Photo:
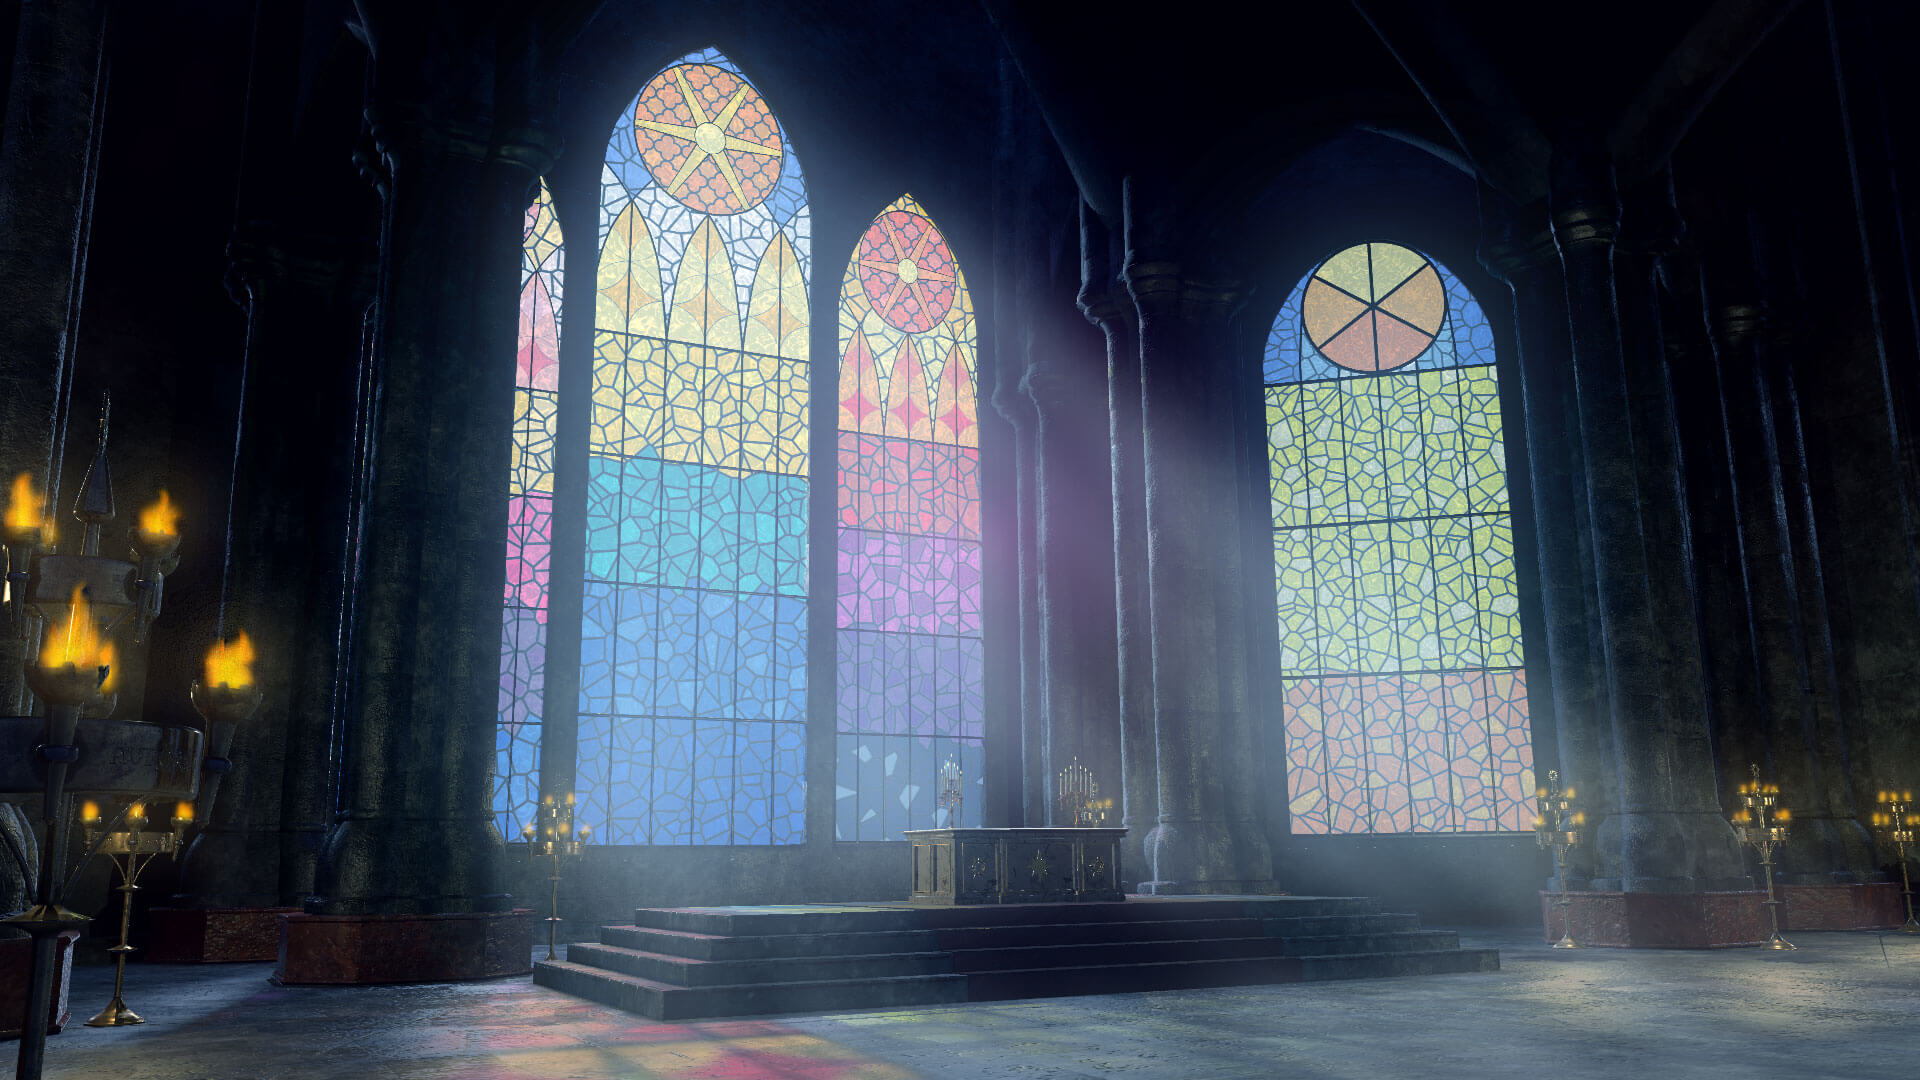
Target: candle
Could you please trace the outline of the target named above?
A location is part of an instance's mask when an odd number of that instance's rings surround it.
[[[255,651],[245,631],[239,631],[231,643],[216,641],[205,657],[205,685],[209,687],[226,686],[232,689],[246,689],[254,683],[251,666],[255,659]]]

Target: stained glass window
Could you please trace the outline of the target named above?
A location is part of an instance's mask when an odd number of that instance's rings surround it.
[[[982,780],[981,600],[975,326],[970,296],[947,240],[914,199],[904,196],[881,212],[859,241],[841,289],[838,459],[840,483],[838,535],[836,838],[843,840],[898,840],[903,829],[979,824]],[[937,802],[939,770],[949,759],[959,765],[968,788],[958,823]]]
[[[771,108],[740,69],[709,49],[671,65],[646,83],[614,126],[603,167],[590,432],[577,777],[578,815],[608,844],[786,844],[803,842],[806,669],[810,225],[801,167]]]
[[[507,838],[518,838],[538,798],[540,736],[547,629],[554,464],[557,368],[564,243],[548,190],[542,182],[538,197],[525,216],[507,530],[506,578],[502,628],[496,764],[493,803],[497,824]]]
[[[1523,830],[1531,824],[1532,766],[1511,526],[1492,335],[1482,309],[1455,276],[1419,252],[1396,244],[1370,243],[1341,250],[1303,279],[1280,310],[1267,343],[1264,368],[1290,811],[1294,833],[1391,833]]]

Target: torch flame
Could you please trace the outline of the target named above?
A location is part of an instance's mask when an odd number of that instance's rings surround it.
[[[205,681],[208,688],[223,685],[236,689],[248,688],[253,682],[251,666],[255,658],[255,651],[247,634],[241,630],[231,644],[217,641],[208,652],[205,663]]]
[[[24,532],[41,527],[46,499],[45,494],[34,487],[30,472],[22,471],[13,480],[9,502],[5,514],[5,526],[9,532]]]
[[[70,664],[80,669],[108,665],[112,655],[110,648],[104,648],[99,631],[94,621],[84,585],[76,585],[71,595],[69,615],[66,622],[47,633],[40,657],[40,667],[47,669],[57,669]]]
[[[181,516],[179,509],[172,504],[169,494],[165,489],[161,489],[155,502],[143,508],[139,514],[139,530],[149,534],[159,536],[177,536],[179,520]]]

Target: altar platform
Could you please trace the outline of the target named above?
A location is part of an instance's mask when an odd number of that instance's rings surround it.
[[[572,943],[565,960],[535,963],[535,983],[659,1020],[777,1014],[1121,992],[1498,970],[1497,949],[1462,949],[1454,932],[1421,930],[1417,915],[1385,912],[1370,898],[1282,896],[1128,896],[1123,902],[1009,903],[952,906],[904,901],[860,904],[637,909],[632,924],[602,927],[599,943]]]

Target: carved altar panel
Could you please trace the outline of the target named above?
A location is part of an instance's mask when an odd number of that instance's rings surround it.
[[[1120,881],[1119,842],[1126,832],[1125,828],[1019,828],[907,830],[914,862],[912,902],[934,904],[1052,903],[1124,900]]]

